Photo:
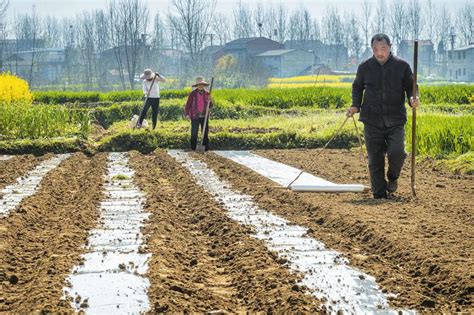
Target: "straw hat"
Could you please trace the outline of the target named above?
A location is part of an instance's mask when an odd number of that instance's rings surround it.
[[[195,87],[199,85],[209,86],[210,84],[205,81],[203,77],[197,77],[196,79],[196,83],[191,86],[194,87]]]
[[[140,79],[144,80],[148,80],[154,78],[155,76],[155,72],[150,69],[145,69],[143,73],[141,74]]]

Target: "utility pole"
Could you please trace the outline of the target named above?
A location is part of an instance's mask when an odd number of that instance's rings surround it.
[[[0,33],[2,42],[0,46],[0,72],[3,71],[3,59],[5,43],[6,39],[5,32],[5,25],[2,23],[0,23]]]
[[[206,34],[210,37],[210,45],[212,48],[213,44],[213,38],[215,34],[211,33],[210,34]]]
[[[456,36],[454,31],[454,27],[451,27],[450,31],[451,47],[451,58],[452,64],[451,68],[453,80],[455,77],[454,54],[454,48],[455,36]]]
[[[259,29],[259,37],[262,37],[262,28],[263,24],[260,22],[258,23],[257,24],[257,25]]]
[[[149,64],[150,63],[148,51],[147,44],[146,40],[148,36],[146,33],[142,33],[141,35],[142,53],[141,67],[142,69],[148,67],[150,67],[145,64],[145,60],[147,60]]]
[[[71,64],[71,60],[73,40],[72,36],[74,35],[72,33],[73,29],[73,25],[69,25],[69,36],[68,43],[66,47],[66,59],[67,59],[66,63],[67,71],[68,85],[71,86]]]

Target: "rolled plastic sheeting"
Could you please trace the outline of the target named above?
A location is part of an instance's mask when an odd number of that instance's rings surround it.
[[[290,190],[297,192],[363,192],[365,189],[364,185],[358,185],[356,184],[352,185],[348,184],[330,185],[308,185],[294,184],[290,186]]]
[[[248,151],[215,151],[216,154],[231,160],[248,168],[286,188],[301,172],[301,170],[282,163],[271,160]],[[328,181],[324,179],[305,172],[304,171],[295,182],[289,187],[292,191],[299,192],[363,192],[365,187],[361,184],[339,184]]]

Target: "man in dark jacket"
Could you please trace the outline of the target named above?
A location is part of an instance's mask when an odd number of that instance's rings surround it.
[[[359,65],[352,89],[352,105],[347,111],[347,116],[351,117],[356,113],[360,112],[360,119],[364,124],[364,134],[368,153],[371,182],[371,186],[374,198],[387,198],[387,193],[391,194],[397,190],[397,183],[406,155],[404,150],[405,142],[405,133],[404,126],[407,120],[405,104],[405,96],[410,100],[409,105],[413,107],[418,106],[418,98],[413,98],[413,74],[408,62],[392,55],[390,39],[386,34],[376,34],[371,41],[373,56]],[[385,178],[385,153],[388,159],[387,182]]]

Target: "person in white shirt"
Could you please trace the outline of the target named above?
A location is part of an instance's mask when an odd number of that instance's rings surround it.
[[[140,77],[143,81],[143,91],[146,98],[145,104],[140,114],[137,124],[137,128],[141,128],[143,121],[150,106],[152,107],[152,127],[153,131],[156,128],[158,112],[159,111],[160,93],[159,82],[164,82],[166,81],[165,77],[156,72],[156,73],[149,69],[145,69]]]

